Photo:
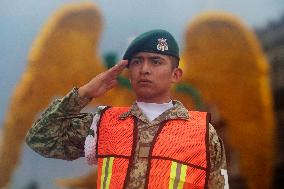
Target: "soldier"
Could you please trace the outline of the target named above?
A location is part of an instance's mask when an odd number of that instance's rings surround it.
[[[98,188],[222,188],[228,188],[228,180],[226,168],[226,159],[223,145],[214,128],[209,122],[209,115],[205,112],[189,111],[179,101],[171,99],[170,89],[171,85],[177,83],[182,76],[182,71],[179,67],[179,50],[177,42],[170,33],[164,30],[151,30],[135,38],[127,49],[121,61],[114,67],[98,75],[86,84],[79,88],[75,88],[60,100],[55,100],[52,104],[41,116],[29,131],[26,138],[27,144],[35,151],[43,156],[68,160],[72,160],[85,156],[90,164],[98,164],[98,173],[97,184]],[[110,107],[98,106],[98,113],[80,113],[81,109],[87,105],[91,100],[101,96],[117,84],[116,78],[126,66],[128,69],[130,82],[136,95],[136,100],[131,107]]]

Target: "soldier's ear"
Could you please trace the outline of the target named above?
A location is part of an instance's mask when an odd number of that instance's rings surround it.
[[[180,81],[183,74],[183,72],[181,68],[174,68],[173,72],[172,73],[172,83],[176,83]]]

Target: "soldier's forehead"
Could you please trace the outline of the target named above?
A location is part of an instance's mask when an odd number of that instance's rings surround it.
[[[136,54],[132,57],[135,58],[163,58],[167,57],[167,55],[159,54],[160,53],[145,52],[140,52]]]

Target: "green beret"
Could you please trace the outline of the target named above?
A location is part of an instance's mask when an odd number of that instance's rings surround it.
[[[148,52],[161,54],[168,55],[175,57],[179,59],[179,48],[177,43],[173,36],[167,31],[159,29],[157,30],[152,30],[144,33],[135,38],[131,43],[127,49],[123,57],[124,60],[130,60],[133,56],[134,55],[140,52]]]

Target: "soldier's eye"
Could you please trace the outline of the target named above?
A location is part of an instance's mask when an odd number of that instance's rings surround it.
[[[161,61],[157,59],[153,59],[152,62],[152,64],[156,65],[160,65],[161,63]]]
[[[135,65],[139,64],[141,61],[137,59],[133,59],[135,60],[131,60],[130,64]]]

